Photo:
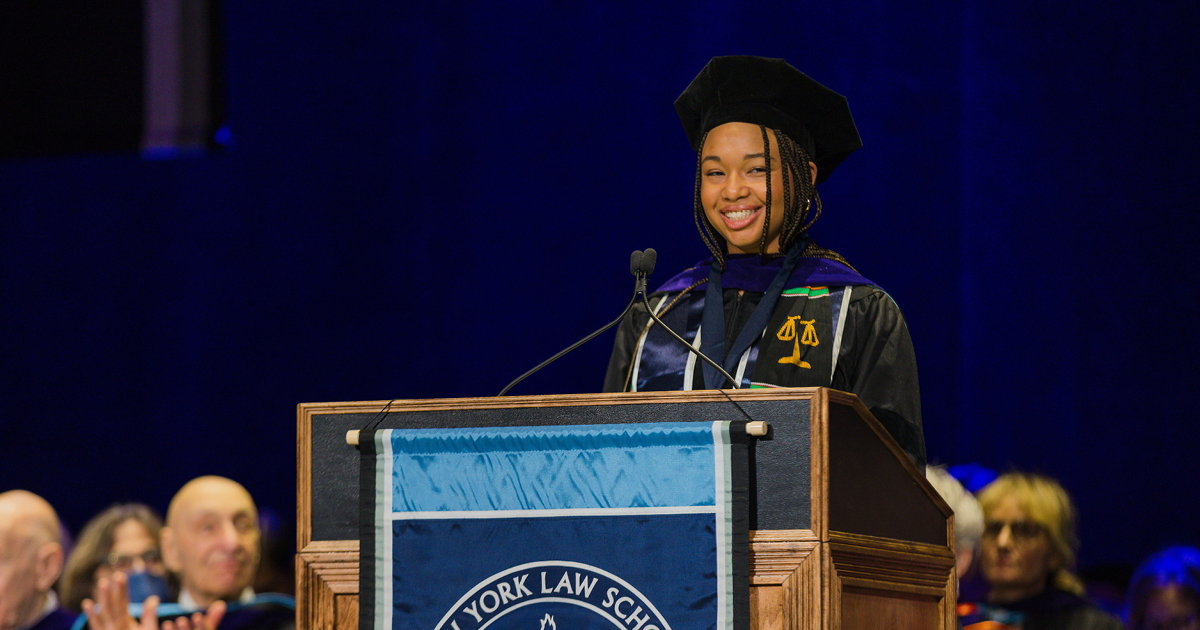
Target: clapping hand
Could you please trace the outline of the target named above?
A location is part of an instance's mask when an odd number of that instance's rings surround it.
[[[215,602],[204,612],[196,612],[190,616],[181,616],[174,620],[163,621],[160,629],[157,612],[160,599],[153,595],[144,602],[143,612],[140,622],[128,614],[129,601],[128,580],[124,573],[118,572],[111,577],[103,577],[98,581],[99,602],[94,602],[90,599],[85,599],[82,605],[92,630],[216,630],[226,611],[226,604],[222,601]]]

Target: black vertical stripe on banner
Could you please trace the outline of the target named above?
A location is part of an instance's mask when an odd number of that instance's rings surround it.
[[[359,577],[359,630],[373,630],[375,615],[374,609],[375,563],[376,459],[374,430],[361,430],[359,434],[360,465],[359,514],[360,566]]]
[[[750,452],[754,439],[746,433],[744,421],[730,422],[730,445],[731,529],[731,555],[733,583],[733,620],[734,630],[749,630],[750,599],[749,594],[749,547],[750,501],[754,494],[751,490]]]
[[[757,453],[757,446],[759,439],[768,440],[772,439],[768,428],[768,435],[755,439],[746,439],[746,455],[747,459],[746,468],[747,475],[748,531],[754,531],[759,529],[758,518],[758,508]]]

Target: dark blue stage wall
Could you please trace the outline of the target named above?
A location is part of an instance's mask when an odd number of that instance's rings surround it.
[[[746,53],[781,57],[848,96],[865,143],[820,190],[826,209],[813,234],[890,292],[907,315],[920,365],[926,439],[932,461],[1038,470],[1059,477],[1082,505],[1083,565],[1133,562],[1164,543],[1198,541],[1197,328],[1196,203],[1200,190],[1197,18],[1169,2],[1129,3],[1105,0],[1064,6],[944,1],[935,3],[699,2],[563,5],[559,3],[225,3],[227,120],[237,140],[223,152],[198,158],[146,161],[133,154],[22,158],[0,162],[4,427],[0,487],[28,487],[53,501],[73,529],[114,500],[144,500],[161,509],[186,479],[210,472],[241,480],[262,503],[288,515],[294,508],[295,404],[303,402],[494,395],[513,377],[615,316],[630,297],[629,252],[649,246],[659,250],[658,283],[705,254],[690,217],[694,162],[671,102],[712,54]],[[613,337],[606,335],[518,387],[515,394],[598,392]]]

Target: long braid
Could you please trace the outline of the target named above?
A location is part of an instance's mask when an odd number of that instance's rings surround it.
[[[785,144],[779,139],[786,137],[776,131],[776,136],[781,156],[781,177],[784,195],[784,215],[781,219],[783,228],[780,233],[780,241],[781,251],[786,252],[790,247],[784,248],[784,235],[787,231],[788,224],[795,221],[793,216],[795,213],[790,211],[796,202],[797,193],[794,189],[797,180],[800,176],[796,173],[788,160],[793,158],[789,158],[785,151]]]
[[[808,164],[812,160],[807,151],[778,130],[774,130],[779,147],[783,172],[794,178],[793,182],[785,179],[785,217],[780,236],[780,252],[786,252],[801,239],[820,216],[822,209],[822,202],[812,180]],[[841,255],[817,245],[811,240],[803,252],[803,256],[825,258],[839,262],[854,269]],[[795,196],[788,195],[792,188],[786,184],[794,184]],[[813,217],[808,218],[809,211],[813,209]]]
[[[698,151],[694,195],[694,217],[697,227],[706,246],[712,254],[715,262],[723,272],[725,266],[724,252],[725,244],[724,240],[716,230],[710,226],[701,201],[701,193],[703,148],[707,132],[703,134],[698,145],[702,148]]]
[[[769,229],[771,218],[772,197],[771,174],[772,170],[771,159],[767,129],[764,125],[759,125],[762,136],[766,176],[766,192],[763,228],[760,240],[760,254],[767,252]],[[785,215],[786,213],[786,198],[785,200]]]
[[[785,216],[780,237],[780,250],[785,253],[802,237],[809,224],[805,226],[805,220],[816,192],[810,177],[806,177],[809,173],[807,152],[782,133],[775,131],[780,152],[783,170],[789,174],[793,190],[788,190],[795,195],[785,201]]]

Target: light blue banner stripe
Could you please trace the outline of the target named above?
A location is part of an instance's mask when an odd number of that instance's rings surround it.
[[[540,518],[573,517],[645,516],[684,514],[719,514],[723,512],[720,508],[712,506],[674,506],[668,507],[634,508],[598,508],[538,510],[485,511],[479,510],[453,512],[449,511],[427,512],[396,512],[391,515],[391,520],[465,519]]]
[[[555,427],[513,427],[469,428],[454,430],[391,430],[393,498],[392,513],[414,512],[498,510],[548,510],[602,508],[638,508],[715,505],[713,424],[707,422]]]

